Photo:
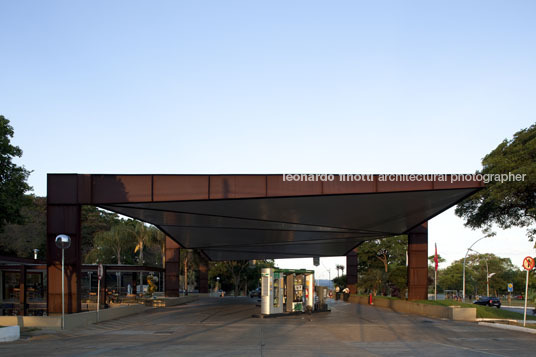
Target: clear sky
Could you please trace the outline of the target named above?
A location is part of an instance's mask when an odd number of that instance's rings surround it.
[[[536,106],[536,2],[532,1],[114,1],[5,1],[0,1],[0,113],[10,120],[15,130],[14,142],[25,151],[20,163],[33,171],[29,181],[37,195],[46,195],[46,172],[108,173],[471,173],[480,168],[481,158],[504,139],[533,123]],[[463,256],[467,247],[482,234],[463,228],[463,222],[450,211],[430,221],[430,253],[436,241],[440,252],[449,262]],[[511,230],[478,245],[478,250],[518,259],[535,252],[521,230]],[[325,262],[335,275],[334,259]],[[328,277],[324,269],[318,269],[320,277]]]

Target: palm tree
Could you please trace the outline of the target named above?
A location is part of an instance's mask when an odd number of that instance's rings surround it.
[[[116,224],[112,225],[112,227],[107,231],[98,232],[95,236],[95,244],[97,248],[100,247],[104,249],[108,248],[112,250],[117,260],[117,264],[123,264],[121,259],[124,247],[126,249],[132,241],[132,231],[123,222],[119,222]]]
[[[151,236],[150,243],[151,245],[158,246],[160,249],[162,265],[162,268],[165,268],[166,258],[165,260],[166,240],[166,235],[161,231],[155,227],[150,227],[153,232]]]
[[[137,242],[134,252],[135,253],[139,251],[139,261],[140,265],[144,265],[144,257],[143,255],[145,246],[153,244],[154,240],[154,236],[155,234],[154,230],[147,226],[142,222],[136,221],[133,232],[136,238]]]
[[[342,275],[343,272],[345,267],[342,265],[338,264],[337,266],[336,264],[337,273],[337,277],[339,277],[339,270],[340,270]]]

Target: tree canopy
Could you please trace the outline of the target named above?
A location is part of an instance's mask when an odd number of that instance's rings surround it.
[[[536,221],[536,123],[529,128],[518,131],[511,140],[505,140],[482,159],[483,169],[476,174],[490,175],[501,174],[525,174],[523,181],[490,181],[486,184],[486,188],[473,195],[458,205],[455,211],[457,215],[465,219],[465,225],[472,228],[482,228],[489,231],[494,223],[501,228],[507,229],[513,226],[527,228],[527,235],[532,242],[536,234],[536,229],[533,225]]]
[[[23,167],[16,165],[13,161],[14,158],[22,156],[22,150],[17,146],[11,145],[11,139],[14,135],[14,131],[8,119],[0,114],[0,233],[8,223],[23,223],[23,217],[21,209],[31,203],[31,197],[24,195],[32,188],[26,183],[30,172]]]
[[[407,282],[406,253],[408,240],[406,235],[396,236],[368,241],[361,244],[357,249],[359,280],[358,284],[360,289],[375,293],[379,291],[383,294],[399,296],[403,296],[406,289]]]
[[[487,293],[486,284],[486,273],[495,273],[489,280],[490,288],[490,295],[498,295],[507,293],[507,283],[513,283],[514,287],[514,293],[521,294],[524,290],[525,276],[524,272],[515,267],[509,258],[502,258],[490,253],[486,254],[477,253],[469,255],[466,260],[466,295],[484,295]],[[453,262],[451,265],[443,269],[438,271],[438,291],[446,290],[444,289],[461,291],[463,287],[463,258]]]

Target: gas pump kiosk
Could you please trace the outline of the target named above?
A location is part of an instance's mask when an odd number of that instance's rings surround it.
[[[283,284],[283,274],[275,269],[273,268],[262,268],[261,285],[261,313],[265,315],[275,314],[283,312],[283,293],[284,289]]]
[[[261,283],[261,295],[262,299],[261,306],[261,315],[279,314],[285,312],[304,312],[309,307],[312,311],[314,307],[314,271],[302,270],[295,270],[271,268],[265,268],[262,270]]]

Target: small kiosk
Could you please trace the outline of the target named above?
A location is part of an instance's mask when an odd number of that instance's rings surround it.
[[[315,298],[314,287],[314,271],[271,268],[262,268],[261,285],[261,315],[267,315],[298,312],[313,311]]]

